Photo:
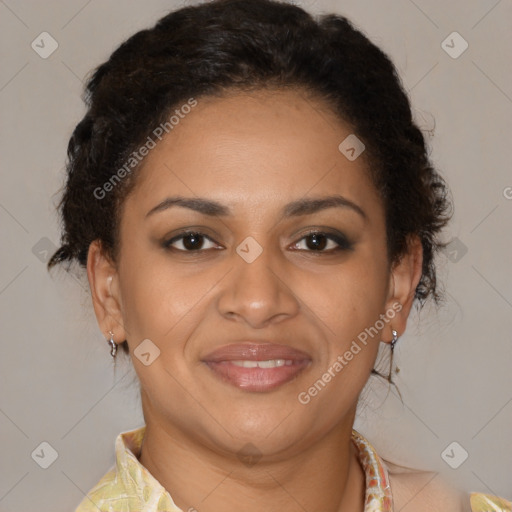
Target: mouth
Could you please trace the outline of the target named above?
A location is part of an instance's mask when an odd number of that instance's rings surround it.
[[[245,343],[227,345],[216,350],[208,355],[202,360],[212,371],[216,377],[242,390],[254,392],[267,392],[277,388],[294,379],[311,364],[311,358],[308,354],[288,346],[268,343],[262,344],[249,342]]]

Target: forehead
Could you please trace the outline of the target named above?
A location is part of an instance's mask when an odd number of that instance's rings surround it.
[[[138,170],[137,185],[132,194],[138,205],[150,208],[157,201],[172,193],[189,196],[209,196],[229,206],[234,210],[242,208],[259,208],[264,204],[270,207],[280,198],[282,203],[310,195],[343,194],[355,201],[363,201],[371,196],[373,200],[379,200],[368,176],[366,159],[364,153],[352,162],[340,151],[339,146],[348,136],[353,136],[351,127],[334,115],[324,103],[295,90],[279,91],[262,90],[256,92],[231,94],[225,97],[212,97],[198,98],[196,106],[175,118],[173,127],[149,153]]]

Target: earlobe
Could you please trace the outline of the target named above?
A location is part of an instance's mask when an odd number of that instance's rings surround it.
[[[393,328],[401,336],[405,331],[408,317],[414,301],[416,289],[422,276],[423,250],[421,241],[417,235],[409,238],[407,251],[393,266],[390,277],[389,296],[386,305],[387,310],[393,310],[396,312],[393,318],[385,328],[382,333],[382,340],[390,342],[393,338],[392,333]]]
[[[95,240],[90,244],[88,253],[87,266],[87,273],[94,309],[98,324],[107,339],[109,331],[114,332],[114,340],[126,340],[126,334],[123,321],[121,295],[117,284],[118,278],[117,270],[110,260],[105,254],[99,240]]]

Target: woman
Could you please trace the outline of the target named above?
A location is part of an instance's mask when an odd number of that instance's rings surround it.
[[[435,479],[417,491],[426,474],[403,469],[381,459],[368,440],[352,429],[360,393],[373,372],[392,382],[392,378],[373,369],[380,340],[393,347],[404,331],[412,305],[439,299],[433,257],[441,245],[436,236],[451,216],[446,186],[428,159],[423,136],[411,117],[410,106],[390,59],[340,15],[315,19],[296,6],[265,0],[216,0],[170,13],[150,29],[139,32],[122,44],[95,72],[87,86],[88,111],[75,130],[69,144],[68,182],[60,206],[64,229],[61,246],[47,265],[77,261],[87,270],[96,317],[115,358],[119,346],[131,358],[140,382],[145,427],[118,435],[115,465],[87,495],[76,511],[260,511],[306,511],[475,510],[512,510],[510,501],[483,494],[464,495]]]

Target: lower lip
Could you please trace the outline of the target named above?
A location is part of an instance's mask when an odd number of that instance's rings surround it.
[[[296,361],[291,365],[287,365],[271,368],[246,368],[233,364],[229,361],[215,362],[205,361],[209,368],[213,370],[214,374],[223,380],[243,390],[257,392],[264,392],[272,390],[296,378],[300,372],[306,368],[309,364],[308,360]]]

